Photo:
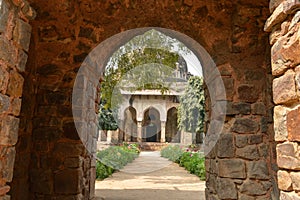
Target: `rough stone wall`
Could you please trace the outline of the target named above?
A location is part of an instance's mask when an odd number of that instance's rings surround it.
[[[114,34],[130,29],[142,27],[162,27],[176,30],[189,36],[198,42],[209,52],[222,74],[227,92],[228,110],[224,132],[219,143],[207,159],[207,199],[261,199],[270,197],[271,191],[276,185],[272,179],[272,172],[276,170],[272,151],[272,120],[270,112],[272,106],[271,102],[269,68],[269,51],[267,34],[263,32],[263,27],[269,13],[265,0],[260,0],[251,2],[243,0],[235,2],[226,0],[216,1],[194,1],[190,0],[178,1],[165,0],[161,1],[98,1],[90,0],[82,1],[54,0],[50,1],[30,0],[31,5],[37,12],[37,17],[32,23],[33,40],[30,47],[28,64],[26,69],[25,86],[23,93],[27,98],[27,102],[23,102],[24,108],[22,112],[24,127],[24,142],[30,142],[31,149],[28,178],[29,184],[29,199],[91,199],[93,195],[94,165],[77,136],[73,121],[71,109],[71,95],[76,73],[87,54],[97,45]],[[14,191],[19,191],[23,183],[17,179],[12,186]],[[27,198],[19,193],[14,199]],[[24,150],[20,142],[20,153]],[[15,172],[23,171],[16,167]]]
[[[0,3],[0,199],[9,200],[10,196],[6,194],[11,190],[9,185],[13,178],[13,170],[15,162],[16,150],[16,144],[18,140],[18,134],[20,123],[20,111],[21,107],[24,78],[25,65],[27,61],[27,54],[29,47],[31,32],[31,27],[27,22],[35,17],[35,13],[26,1],[19,1],[1,0]]]
[[[272,46],[271,52],[272,68],[272,73],[274,77],[273,86],[273,100],[276,105],[274,109],[274,121],[275,139],[277,143],[276,149],[277,153],[277,159],[279,170],[277,174],[278,180],[278,186],[280,190],[280,199],[300,199],[300,119],[300,105],[299,101],[300,93],[300,70],[299,66],[300,62],[300,5],[300,1],[296,0],[273,0],[270,4],[271,15],[265,25],[265,30],[270,32],[270,43]]]

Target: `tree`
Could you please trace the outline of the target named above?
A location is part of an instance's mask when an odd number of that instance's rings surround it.
[[[119,84],[121,80],[129,80],[134,87],[135,90],[154,89],[160,90],[162,94],[168,90],[168,84],[165,79],[172,74],[174,68],[175,68],[179,58],[179,55],[176,51],[186,54],[190,53],[190,50],[176,39],[167,36],[155,30],[150,30],[142,35],[135,37],[113,54],[106,68],[104,79],[101,83],[101,102],[99,116],[100,127],[104,130],[112,130],[116,127],[114,117],[114,110],[112,110],[112,102],[115,106],[120,102],[113,102],[111,100],[118,101],[122,98],[113,98],[115,87]],[[134,77],[124,77],[127,73]],[[121,85],[127,85],[123,81]],[[138,67],[141,67],[135,71],[134,69]],[[151,71],[154,66],[156,70]],[[154,81],[152,78],[158,78]]]
[[[180,98],[180,104],[178,110],[178,125],[180,130],[193,133],[193,143],[198,142],[196,143],[202,142],[201,134],[204,132],[205,105],[205,99],[203,85],[203,77],[193,76],[189,78],[187,88],[186,86],[185,92]]]

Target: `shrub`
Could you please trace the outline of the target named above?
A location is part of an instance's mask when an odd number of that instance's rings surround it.
[[[205,180],[205,158],[203,154],[197,150],[197,147],[191,146],[190,146],[184,150],[180,147],[178,145],[176,146],[171,146],[171,145],[161,150],[161,156],[167,158],[172,161],[177,163],[182,167],[183,167],[191,173],[197,175],[201,180]]]
[[[96,178],[102,180],[110,176],[115,170],[119,170],[123,168],[126,165],[134,160],[138,155],[139,151],[138,146],[134,144],[130,145],[125,144],[121,146],[113,146],[106,149],[97,153],[96,174]]]
[[[179,145],[175,145],[175,146],[170,145],[162,149],[160,153],[161,153],[161,156],[167,158],[172,161],[178,163],[179,163],[179,160],[183,153],[184,152]]]

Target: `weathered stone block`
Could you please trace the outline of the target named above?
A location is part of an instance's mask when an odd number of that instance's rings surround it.
[[[236,146],[240,148],[245,147],[248,143],[248,136],[246,135],[237,135],[235,136],[236,140],[236,143],[235,141]]]
[[[6,31],[7,23],[8,21],[9,11],[8,9],[5,1],[1,0],[0,3],[0,32],[3,33]]]
[[[246,170],[245,163],[243,160],[237,159],[220,159],[218,163],[218,167],[219,171],[218,174],[220,177],[231,178],[246,178]]]
[[[8,147],[6,153],[4,160],[4,164],[2,168],[3,168],[0,172],[1,175],[2,173],[2,178],[7,182],[11,182],[13,177],[13,172],[14,168],[15,158],[16,152],[14,147]]]
[[[6,91],[7,86],[9,78],[9,74],[0,64],[0,92],[2,91]]]
[[[234,144],[233,135],[231,134],[221,134],[218,141],[218,149],[217,153],[218,157],[233,157],[234,155]]]
[[[0,145],[14,145],[17,143],[18,137],[19,119],[12,116],[7,116],[6,118],[2,119],[2,122],[0,119]]]
[[[296,143],[290,143],[290,142],[288,143],[278,144],[276,148],[277,152],[277,159],[278,167],[293,170],[299,170],[300,168],[300,160],[298,157],[297,159],[298,144]]]
[[[18,98],[17,98],[13,99],[13,100],[11,104],[12,110],[12,114],[15,116],[19,116],[20,114],[22,100]]]
[[[293,102],[297,100],[296,88],[295,83],[295,75],[293,72],[289,71],[282,76],[273,80],[273,99],[275,104],[284,104]]]
[[[285,200],[297,200],[299,199],[299,195],[298,195],[294,192],[288,192],[280,191],[280,199]]]
[[[259,144],[263,142],[263,138],[262,135],[250,135],[249,138],[249,144]]]
[[[76,194],[81,192],[81,187],[82,171],[75,169],[68,169],[59,172],[55,174],[54,179],[54,184],[55,192],[59,194]]]
[[[299,132],[300,128],[300,107],[299,107],[295,110],[293,110],[287,113],[287,121],[288,137],[290,141],[296,141],[300,142],[300,136]]]
[[[222,78],[225,88],[226,92],[226,96],[227,100],[232,100],[233,98],[235,89],[234,88],[234,79],[232,78],[224,77]]]
[[[21,72],[25,72],[26,63],[27,63],[28,56],[23,50],[19,50],[18,55],[17,63],[16,65],[17,69]]]
[[[257,115],[265,115],[266,113],[266,105],[265,107],[264,103],[260,102],[258,102],[251,105],[252,112],[251,110],[252,114]]]
[[[288,133],[286,123],[286,118],[287,110],[285,107],[281,106],[276,106],[274,109],[274,127],[275,137],[275,141],[286,141],[288,137]]]
[[[247,134],[245,133],[256,133],[258,131],[259,127],[257,122],[251,119],[245,118],[237,118],[234,123],[232,127],[232,131],[234,132]]]
[[[266,180],[270,179],[268,167],[266,162],[261,160],[259,161],[250,161],[247,165],[247,170],[249,179],[250,178],[257,179]]]
[[[247,115],[245,114],[250,114],[251,110],[251,105],[249,103],[245,103],[241,102],[237,103],[227,102],[227,109],[226,114],[229,115],[243,114]]]
[[[14,55],[13,51],[12,46],[7,39],[2,36],[0,36],[0,50],[1,48],[0,55],[0,59],[5,61],[12,66],[15,64],[14,58],[13,55]]]
[[[233,180],[226,178],[218,178],[217,181],[217,193],[220,199],[237,199],[237,190],[235,185],[233,181]]]
[[[287,171],[283,171],[281,170],[277,172],[278,184],[279,189],[286,191],[291,191],[292,189],[292,180],[289,173]]]
[[[256,198],[255,197],[243,194],[240,194],[239,197],[240,200],[256,200]]]
[[[0,114],[4,112],[8,111],[8,110],[10,106],[10,98],[7,96],[0,94]]]
[[[8,86],[7,90],[7,94],[11,96],[12,97],[21,97],[22,95],[24,79],[20,74],[14,71],[11,71],[10,73],[10,77]]]
[[[267,193],[267,191],[261,182],[252,180],[247,180],[241,185],[240,189],[240,193],[241,192],[248,195],[263,195]]]
[[[6,196],[6,192],[7,194],[10,190],[10,186],[2,186],[4,187],[0,187],[0,197],[4,196],[5,194]]]
[[[245,102],[252,103],[256,102],[258,99],[260,94],[258,93],[253,85],[243,84],[241,84],[238,88],[238,97],[241,101]]]
[[[236,151],[236,155],[241,158],[245,158],[251,160],[255,160],[260,158],[257,148],[257,146],[255,145],[249,145],[243,148],[237,148]]]
[[[276,148],[277,148],[277,155],[284,156],[288,156],[295,157],[296,155],[297,148],[297,144],[295,143],[285,142],[287,143],[279,144],[278,144]]]
[[[22,20],[20,19],[19,18],[16,22],[16,26],[13,35],[14,42],[15,41],[26,51],[28,51],[30,42],[31,32],[32,29],[30,25]]]
[[[293,189],[296,191],[300,191],[300,172],[291,172],[290,175],[291,176]]]

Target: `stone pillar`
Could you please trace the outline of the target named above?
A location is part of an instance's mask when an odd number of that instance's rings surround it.
[[[109,143],[109,145],[112,141],[112,132],[114,131],[108,130],[107,133],[107,143]]]
[[[29,188],[28,181],[28,170],[29,162],[30,150],[26,147],[30,145],[30,138],[25,133],[25,127],[22,131],[21,145],[18,143],[21,134],[19,129],[20,121],[20,113],[23,94],[23,89],[25,73],[25,68],[27,61],[32,28],[28,21],[34,19],[35,15],[35,11],[30,7],[27,1],[19,0],[21,1],[0,0],[0,57],[1,61],[0,66],[0,153],[0,198],[5,200],[12,198],[7,194],[10,190],[10,193],[16,196],[15,190],[10,188],[15,186],[16,176],[19,183],[17,190],[19,194],[21,190],[24,198],[28,198],[28,192]],[[18,150],[18,146],[22,146],[22,149]],[[14,171],[14,167],[17,168],[17,172]],[[30,109],[31,105],[25,108]],[[27,121],[29,125],[31,122]]]
[[[278,187],[280,191],[280,199],[300,199],[300,156],[299,152],[300,146],[300,136],[299,132],[300,128],[300,105],[299,101],[300,95],[300,66],[299,68],[300,60],[300,26],[299,22],[300,12],[300,1],[285,0],[287,1],[271,1],[270,8],[272,13],[265,25],[265,31],[270,32],[271,56],[272,73],[274,77],[273,84],[273,100],[275,104],[274,113],[274,126],[276,146],[278,170],[277,175],[278,183]]]
[[[142,142],[142,121],[138,121],[137,124],[137,142]]]
[[[165,121],[161,121],[161,136],[160,141],[161,143],[165,143],[166,133],[165,135],[166,131],[166,122]]]

